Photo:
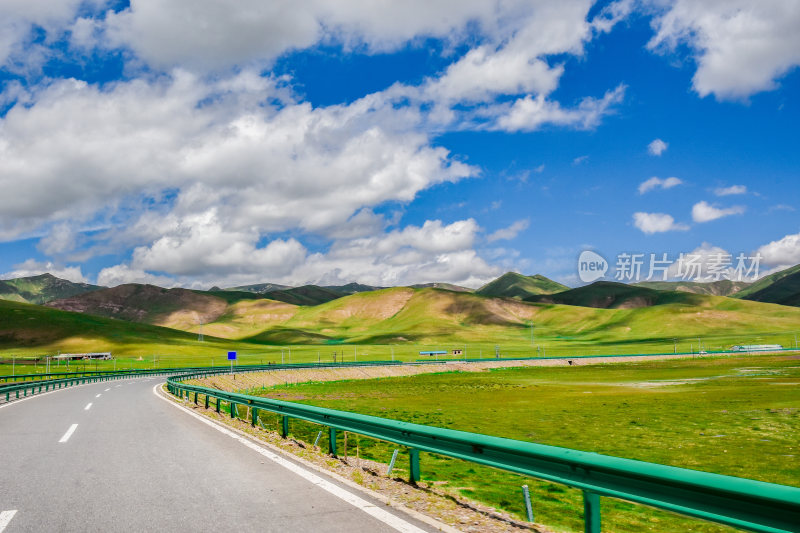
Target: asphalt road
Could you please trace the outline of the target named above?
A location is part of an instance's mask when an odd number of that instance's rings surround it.
[[[431,527],[316,472],[310,473],[285,455],[271,461],[269,454],[245,444],[169,404],[155,395],[152,388],[162,380],[156,378],[106,382],[61,390],[0,407],[0,532],[45,531],[139,532],[150,531],[303,531],[324,532],[433,531]]]

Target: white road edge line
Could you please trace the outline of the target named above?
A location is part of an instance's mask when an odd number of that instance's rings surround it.
[[[78,426],[77,422],[76,424],[72,424],[66,432],[59,441],[59,443],[63,443],[67,442],[74,432]]]
[[[158,388],[162,384],[157,384],[153,389],[154,394],[171,405],[184,411],[207,425],[232,438],[247,447],[303,478],[322,489],[341,499],[400,532],[409,533],[425,533],[425,531],[395,515],[384,510],[348,491],[332,483],[296,464],[231,431],[208,419],[176,404],[158,393]]]
[[[92,406],[92,402],[91,402],[89,403],[88,403],[84,409],[88,411],[91,407]]]
[[[0,512],[0,533],[2,533],[8,525],[13,518],[17,512],[17,510],[9,510]]]

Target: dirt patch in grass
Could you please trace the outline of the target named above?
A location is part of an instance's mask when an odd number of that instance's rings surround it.
[[[223,375],[189,381],[188,383],[230,391],[241,391],[310,382],[319,382],[398,377],[447,372],[483,372],[500,368],[524,367],[579,366],[594,364],[649,361],[663,359],[692,358],[686,355],[662,355],[664,356],[598,357],[525,360],[488,360],[484,362],[449,362],[442,364],[331,368],[284,370]]]

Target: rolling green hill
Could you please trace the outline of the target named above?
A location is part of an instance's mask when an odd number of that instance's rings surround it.
[[[789,331],[800,328],[800,309],[722,297],[675,292],[664,292],[618,284],[609,284],[566,291],[568,298],[559,298],[572,304],[534,303],[435,289],[415,289],[399,287],[349,295],[315,307],[292,306],[269,301],[236,303],[217,320],[204,326],[204,330],[215,335],[266,343],[334,344],[343,343],[384,344],[460,342],[479,343],[519,342],[529,338],[531,322],[535,324],[537,335],[554,342],[609,343],[653,342],[713,335],[735,337]]]
[[[230,346],[230,341],[209,337],[202,343],[197,343],[197,334],[156,326],[61,310],[42,306],[0,300],[0,350],[11,352],[19,350],[53,354],[57,351],[66,352],[111,351],[118,353],[179,353],[189,351],[215,350],[220,352]]]
[[[645,287],[613,282],[599,281],[589,285],[550,295],[542,295],[530,296],[524,300],[532,302],[547,303],[608,309],[622,309],[639,308],[674,303],[682,303],[690,305],[701,305],[704,300],[694,293],[662,291]]]
[[[315,285],[306,285],[298,287],[292,287],[269,283],[234,287],[225,291],[231,291],[255,293],[264,297],[295,305],[316,305],[330,301],[352,293],[375,290],[376,288],[356,283],[340,286],[323,287]]]
[[[360,292],[368,292],[381,289],[385,287],[370,286],[354,282],[345,285],[333,286],[322,286],[322,288],[326,289],[342,294],[352,294]]]
[[[431,282],[432,283],[427,283],[410,285],[409,287],[414,289],[433,288],[448,290],[458,292],[474,292],[472,289],[465,287],[449,283]]]
[[[727,280],[718,280],[720,281],[708,282],[676,281],[646,281],[633,284],[635,286],[664,291],[672,291],[685,292],[718,296],[732,296],[749,287],[752,283],[748,282]]]
[[[520,299],[524,299],[529,296],[545,294],[551,294],[569,290],[569,287],[553,281],[541,275],[527,276],[513,272],[509,272],[496,279],[475,291],[478,295],[493,297],[503,297]]]
[[[771,274],[760,279],[735,295],[736,298],[751,299],[750,296],[758,293],[764,291],[784,278],[797,275],[800,271],[800,264],[772,274]],[[785,289],[791,291],[791,283],[784,285],[784,289],[780,289],[776,291],[768,291],[762,293],[762,297],[776,298],[781,300],[785,300],[791,297],[791,293],[784,293]],[[768,300],[759,300],[763,302]]]
[[[306,285],[300,287],[271,291],[264,295],[271,299],[276,300],[295,305],[300,305],[313,306],[328,302],[342,297],[344,294],[330,289],[314,285]]]
[[[57,299],[66,298],[102,289],[104,287],[82,283],[77,283],[58,278],[47,273],[42,275],[5,280],[0,281],[0,299],[37,304],[43,304]]]
[[[663,292],[637,287],[597,284],[549,296],[572,305],[542,302],[535,303],[432,288],[420,289],[401,287],[352,294],[315,306],[299,306],[264,298],[238,300],[231,303],[220,297],[189,291],[142,286],[121,288],[132,292],[128,301],[138,301],[134,318],[144,322],[132,322],[14,302],[0,302],[0,352],[25,351],[113,351],[121,353],[146,353],[219,354],[240,345],[258,353],[272,346],[298,345],[316,345],[328,345],[335,350],[339,344],[412,346],[405,351],[416,354],[417,346],[470,345],[470,352],[492,353],[495,345],[518,346],[520,355],[530,354],[532,328],[535,324],[536,343],[546,345],[548,354],[585,349],[624,351],[664,351],[676,339],[688,350],[701,337],[718,349],[742,342],[755,343],[764,335],[773,340],[775,333],[785,332],[783,343],[791,342],[789,332],[800,330],[800,308],[722,297],[675,292]],[[207,342],[198,343],[198,315],[209,321],[201,326]],[[142,323],[151,321],[163,327]]]
[[[800,306],[800,268],[795,267],[795,271],[772,281],[772,283],[755,292],[750,293],[741,298],[748,300],[773,303],[791,306]]]

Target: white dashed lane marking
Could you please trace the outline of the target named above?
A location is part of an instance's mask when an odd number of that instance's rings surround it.
[[[17,510],[9,510],[0,512],[0,533],[2,533],[8,525],[13,518],[17,512]]]
[[[66,432],[59,441],[59,443],[66,443],[72,435],[78,426],[78,424],[72,424]]]
[[[91,408],[92,404],[91,402],[89,403],[88,403],[84,409],[84,410],[88,410],[87,411]]]

